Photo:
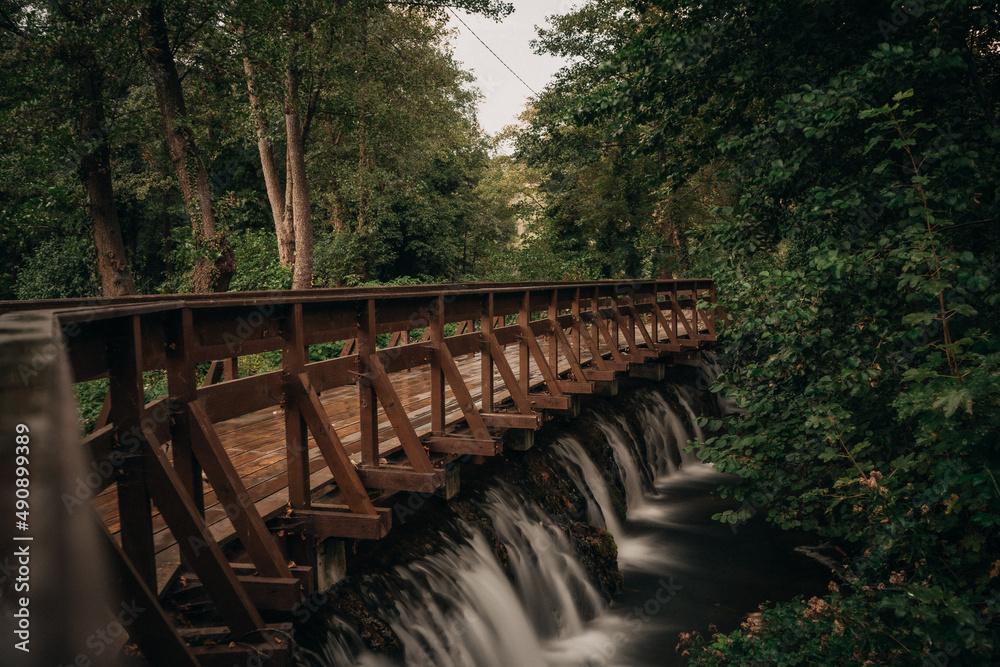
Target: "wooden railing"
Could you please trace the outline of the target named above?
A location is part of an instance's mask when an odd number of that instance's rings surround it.
[[[101,526],[126,594],[154,610],[135,622],[134,636],[148,656],[165,664],[209,664],[227,653],[221,648],[190,648],[170,629],[172,622],[157,600],[168,574],[157,563],[153,505],[169,531],[186,566],[196,574],[233,637],[253,637],[278,665],[288,648],[264,621],[260,610],[276,606],[290,609],[316,582],[310,566],[316,543],[328,538],[379,539],[390,530],[392,517],[383,499],[394,491],[433,492],[444,484],[448,466],[458,459],[475,462],[502,453],[504,438],[539,429],[546,411],[572,411],[577,396],[614,385],[617,376],[651,360],[687,355],[716,340],[715,285],[706,279],[563,283],[470,284],[34,302],[0,302],[0,324],[26,310],[47,312],[57,333],[46,348],[20,353],[22,374],[29,382],[33,368],[64,356],[76,383],[108,378],[107,400],[94,432],[82,440],[92,469],[101,473],[83,503],[113,487],[117,497],[118,531]],[[279,511],[257,507],[216,426],[223,422],[281,405],[284,504]],[[233,567],[207,523],[205,477],[254,567]],[[321,397],[335,391],[352,392],[360,423],[347,446]],[[408,413],[392,375],[421,368],[422,391],[429,394],[429,420]],[[241,361],[260,353],[280,353],[280,368],[240,378]],[[165,369],[168,394],[146,403],[143,372]],[[341,355],[310,362],[309,346],[343,341]],[[310,456],[310,435],[330,482],[318,486]],[[456,361],[477,354],[479,363]]]

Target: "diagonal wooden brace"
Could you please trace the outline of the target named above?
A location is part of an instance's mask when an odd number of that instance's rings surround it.
[[[610,310],[612,317],[617,323],[620,330],[624,335],[629,351],[630,355],[640,356],[639,351],[634,338],[631,326],[627,323],[616,305],[614,305]]]
[[[672,310],[687,332],[690,340],[697,341],[699,337],[696,328],[691,324],[676,300],[672,294],[671,296],[670,305]]]
[[[440,355],[442,369],[448,382],[451,387],[456,400],[474,437],[480,440],[490,440],[491,436],[467,387],[460,371],[447,345],[447,341],[443,341],[437,348],[436,353]]]
[[[232,569],[211,532],[153,434],[148,428],[143,428],[143,449],[147,480],[152,498],[174,537],[183,556],[195,571],[218,608],[220,615],[233,633],[239,636],[266,628],[259,613]]]
[[[660,302],[653,302],[652,307],[652,312],[666,333],[670,345],[677,346],[677,352],[680,349],[678,343],[677,337],[672,325],[666,318],[660,307]]]
[[[283,381],[295,397],[302,416],[305,420],[339,488],[352,512],[369,515],[375,513],[374,506],[352,463],[348,457],[341,441],[329,423],[329,419],[309,381],[307,374],[283,373]]]
[[[554,396],[563,396],[563,392],[559,387],[558,379],[550,367],[532,330],[528,325],[523,324],[520,326],[521,336],[535,360],[550,393]]]
[[[219,502],[224,508],[238,536],[263,577],[290,578],[292,574],[267,527],[259,513],[213,427],[211,422],[200,401],[196,400],[188,404],[194,425],[192,443],[194,452],[214,489]]]
[[[366,374],[375,390],[377,397],[390,421],[391,425],[403,448],[409,462],[415,472],[427,474],[433,474],[435,470],[387,375],[383,365],[377,355],[372,355],[369,361],[369,373]]]
[[[584,323],[582,319],[583,315],[582,312],[580,317],[574,319],[574,326],[578,332],[578,336],[587,346],[591,354],[591,363],[597,370],[604,371],[608,370],[607,364],[603,357],[598,346],[594,341],[591,333],[587,331]]]
[[[523,415],[534,415],[528,396],[523,390],[517,378],[508,362],[503,350],[492,332],[488,332],[488,337],[492,357],[513,401],[519,412]]]
[[[656,350],[656,345],[642,320],[639,311],[631,306],[626,306],[627,311],[631,314],[633,320],[637,326],[643,340],[646,346],[649,350]]]
[[[549,325],[557,340],[562,351],[570,366],[570,371],[577,382],[588,382],[579,360],[573,352],[573,347],[565,333],[559,324],[553,320],[549,320]]]
[[[627,361],[622,354],[620,350],[618,341],[614,339],[601,312],[599,310],[593,314],[593,320],[596,324],[599,331],[608,345],[613,360],[620,363],[624,363]]]
[[[168,615],[163,609],[155,592],[151,590],[117,543],[90,504],[85,503],[90,515],[102,534],[99,538],[99,549],[104,553],[104,559],[118,575],[118,580],[124,600],[130,600],[145,611],[135,618],[133,626],[128,629],[130,640],[136,642],[152,664],[164,667],[198,667],[198,662],[182,639],[177,635]]]

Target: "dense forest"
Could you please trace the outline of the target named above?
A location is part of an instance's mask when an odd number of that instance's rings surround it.
[[[32,3],[4,0],[0,6],[0,216],[0,299],[353,285],[368,282],[683,276],[714,278],[728,321],[720,346],[728,368],[716,387],[742,408],[737,416],[703,421],[712,436],[697,454],[742,481],[730,490],[739,508],[716,518],[738,527],[758,514],[785,528],[812,531],[832,545],[840,573],[826,597],[770,605],[733,635],[683,636],[680,647],[695,665],[992,665],[1000,651],[1000,344],[997,337],[1000,183],[1000,3],[963,0],[763,0],[742,4],[712,0],[582,0],[539,30],[535,48],[570,61],[502,137],[485,137],[475,119],[475,84],[449,54],[447,6],[503,19],[513,8],[495,0],[445,2],[133,0],[64,0]],[[497,140],[512,142],[512,156],[497,153]]]

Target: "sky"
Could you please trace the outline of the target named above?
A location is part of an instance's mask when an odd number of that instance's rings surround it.
[[[467,24],[468,28],[451,17],[449,24],[459,31],[453,42],[455,58],[462,63],[464,69],[472,71],[485,98],[480,102],[478,115],[480,124],[487,133],[494,134],[506,126],[516,122],[532,93],[471,34],[469,27],[477,35],[536,92],[540,92],[555,74],[566,62],[562,59],[534,53],[529,42],[537,36],[535,25],[546,25],[546,16],[565,13],[573,8],[574,0],[510,0],[516,10],[500,23],[456,9],[459,17]]]

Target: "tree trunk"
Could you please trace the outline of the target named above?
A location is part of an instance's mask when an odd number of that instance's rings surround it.
[[[116,208],[111,172],[110,146],[107,135],[107,122],[103,109],[102,72],[88,67],[81,75],[81,96],[80,127],[81,145],[87,146],[97,142],[93,149],[81,155],[80,166],[80,175],[87,193],[88,205],[93,225],[93,238],[97,253],[97,266],[104,297],[109,297],[136,294],[132,273],[128,264]]]
[[[292,267],[294,260],[294,229],[291,217],[286,215],[286,207],[290,200],[290,195],[283,196],[281,182],[275,167],[273,152],[267,136],[269,130],[261,101],[255,91],[255,80],[250,59],[244,56],[244,67],[247,79],[251,111],[257,134],[260,159],[277,238],[280,263],[286,267]],[[285,174],[291,174],[288,169]]]
[[[203,261],[197,262],[192,280],[192,290],[196,292],[226,291],[235,269],[235,258],[226,238],[218,234],[207,170],[200,157],[195,139],[187,129],[177,123],[187,115],[182,88],[169,42],[168,30],[165,21],[162,0],[150,0],[142,10],[147,36],[144,53],[152,74],[170,157],[176,171],[185,205],[191,220],[197,248],[217,252],[214,267]]]
[[[313,256],[313,234],[308,183],[305,167],[305,161],[301,122],[297,107],[298,85],[298,77],[290,61],[286,75],[287,89],[285,109],[286,118],[287,151],[290,179],[292,183],[292,213],[294,220],[295,254],[292,289],[306,289],[312,286]]]
[[[287,246],[287,251],[291,259],[289,266],[294,266],[295,248],[293,198],[294,176],[289,152],[286,147],[286,157],[285,202],[283,214],[283,226],[290,232],[286,238]]]

